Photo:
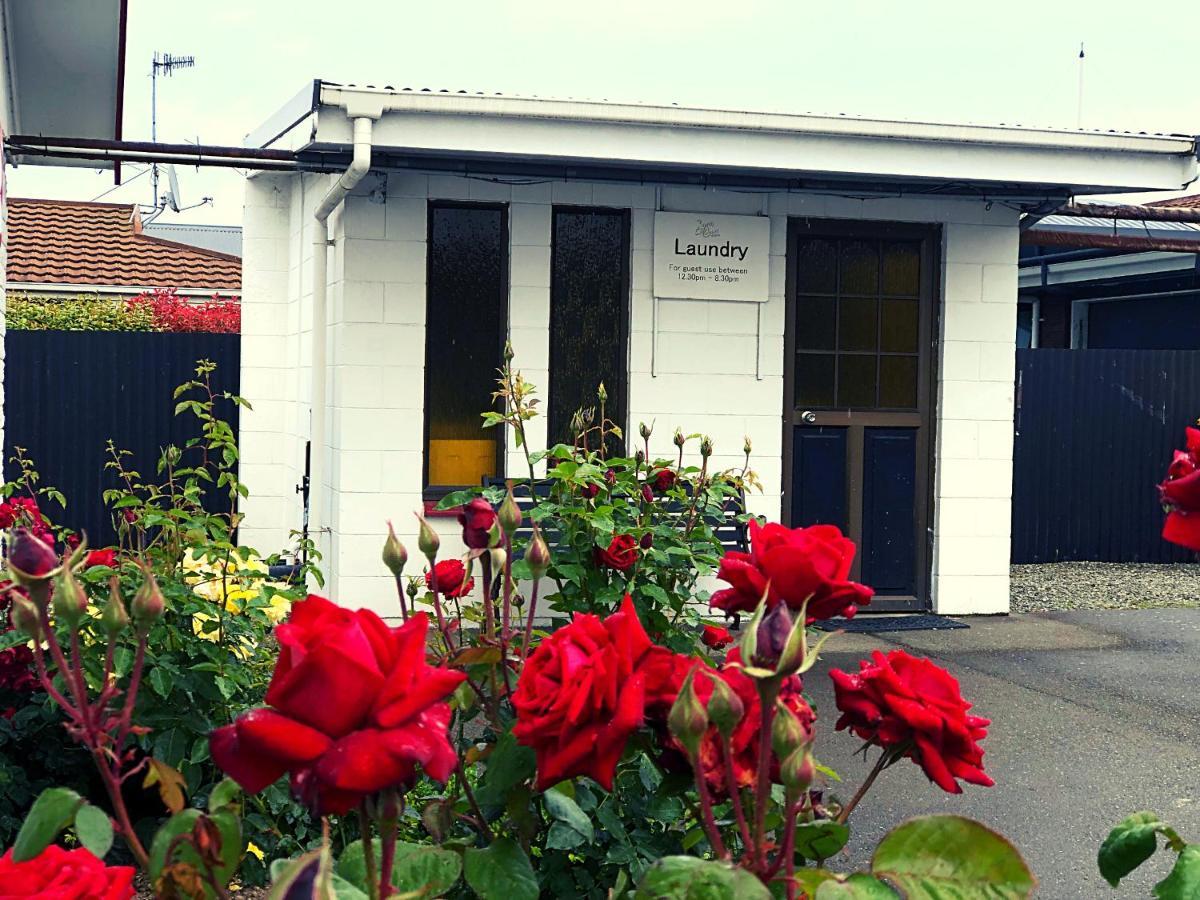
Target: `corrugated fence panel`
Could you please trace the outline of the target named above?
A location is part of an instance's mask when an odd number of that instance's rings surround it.
[[[1163,478],[1173,450],[1183,445],[1185,427],[1200,418],[1200,351],[1034,349],[1017,351],[1017,402],[1012,519],[1013,563],[1031,563],[1076,560],[1119,562],[1168,562],[1193,560],[1195,555],[1165,542],[1160,538],[1163,516],[1155,487]]]
[[[189,415],[174,416],[173,388],[193,378],[196,360],[209,359],[218,366],[212,377],[215,390],[238,393],[240,380],[240,334],[11,331],[6,336],[4,475],[9,480],[17,473],[11,459],[17,446],[25,449],[41,476],[41,485],[58,487],[67,498],[68,510],[46,509],[52,520],[87,533],[93,547],[115,542],[113,523],[102,502],[102,491],[118,485],[114,473],[105,469],[107,440],[132,453],[126,465],[139,471],[148,480],[155,480],[160,449],[171,443],[179,446],[200,433],[195,419]],[[217,412],[237,430],[238,407],[222,401]]]

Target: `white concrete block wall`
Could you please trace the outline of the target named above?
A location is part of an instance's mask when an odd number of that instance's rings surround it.
[[[743,438],[750,435],[764,493],[750,498],[752,511],[777,519],[781,500],[785,282],[788,217],[801,216],[941,223],[944,286],[935,484],[939,504],[934,516],[933,599],[942,612],[993,612],[1007,609],[1008,524],[1011,489],[1013,343],[1016,307],[1016,212],[976,200],[884,197],[864,200],[830,196],[574,182],[503,185],[491,181],[409,172],[371,173],[330,221],[333,246],[329,267],[329,434],[327,482],[329,592],[347,602],[395,613],[394,588],[377,561],[385,519],[391,518],[415,557],[415,511],[421,508],[426,230],[429,199],[470,199],[508,203],[510,254],[509,327],[518,365],[545,397],[548,388],[551,212],[554,204],[610,206],[631,209],[631,270],[628,433],[642,421],[656,423],[651,451],[668,456],[674,427],[713,436],[716,467],[741,467]],[[268,185],[288,178],[260,178],[247,196],[247,241],[263,240],[245,261],[248,337],[280,355],[292,371],[261,390],[286,393],[279,409],[249,418],[247,465],[270,466],[285,455],[293,469],[269,486],[280,492],[293,478],[307,432],[312,209],[329,177],[294,177],[287,201],[269,192]],[[662,299],[657,308],[658,342],[653,342],[652,223],[659,192],[663,210],[771,216],[770,298],[764,304]],[[259,496],[246,533],[276,534],[299,521],[296,504],[280,493]],[[434,519],[446,555],[461,552],[456,521]],[[523,471],[523,456],[509,444],[508,471]],[[544,419],[529,427],[535,447],[545,441]],[[282,256],[273,242],[282,226],[290,246]]]

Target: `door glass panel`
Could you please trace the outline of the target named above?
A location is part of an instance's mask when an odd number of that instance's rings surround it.
[[[818,293],[833,294],[837,289],[837,243],[832,240],[800,240],[797,249],[797,289],[799,293]]]
[[[796,323],[796,344],[799,349],[826,350],[835,350],[835,328],[837,317],[837,302],[835,297],[800,297],[798,301]]]
[[[840,280],[839,291],[843,294],[876,294],[878,289],[879,259],[879,244],[873,241],[843,241],[840,256]]]
[[[839,314],[838,318],[839,338],[838,345],[840,350],[867,351],[875,352],[877,345],[877,304],[874,298],[842,298],[839,303]]]
[[[828,407],[833,406],[834,398],[835,356],[831,354],[798,353],[796,357],[795,372],[795,401],[798,408],[808,406]]]
[[[916,356],[882,356],[880,360],[879,406],[884,408],[899,409],[915,409],[917,404],[918,361]]]
[[[839,407],[866,408],[874,407],[876,402],[876,357],[872,355],[843,355],[838,356],[837,404]]]
[[[886,243],[883,248],[882,265],[882,293],[894,295],[917,296],[919,291],[920,271],[919,243]]]
[[[915,353],[918,349],[918,332],[919,300],[905,300],[883,299],[881,303],[881,324],[880,349],[885,352]]]

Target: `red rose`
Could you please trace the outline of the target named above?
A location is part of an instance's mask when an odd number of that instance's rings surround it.
[[[653,478],[654,489],[662,493],[667,491],[674,486],[677,478],[675,471],[670,469],[662,469],[655,474]]]
[[[465,596],[470,593],[474,586],[474,578],[466,578],[466,568],[461,559],[448,559],[440,562],[434,567],[437,583],[437,592],[449,598],[457,598]],[[426,585],[433,589],[431,574],[428,570],[425,574]]]
[[[24,527],[17,527],[10,533],[8,551],[8,563],[11,570],[16,574],[30,580],[43,580],[51,575],[59,567],[60,561],[53,547],[47,542]]]
[[[18,524],[22,524],[36,528],[44,525],[45,521],[40,511],[36,499],[29,497],[13,497],[0,504],[0,528],[8,529]]]
[[[0,858],[0,899],[7,900],[29,897],[44,900],[128,900],[134,896],[133,880],[137,870],[129,866],[108,867],[88,850],[81,848],[68,851],[57,845],[52,844],[34,858],[20,863],[13,862],[11,849]]]
[[[607,549],[596,547],[594,553],[596,564],[622,572],[630,570],[637,563],[637,554],[638,542],[632,535],[620,534],[613,537]]]
[[[712,678],[720,677],[733,689],[742,703],[744,710],[742,718],[735,727],[730,739],[734,777],[739,788],[753,786],[757,779],[761,725],[761,707],[757,689],[753,680],[742,672],[740,652],[736,648],[730,651],[724,665],[718,670],[705,667],[694,678],[693,682],[698,698],[706,707],[712,695]],[[716,728],[712,725],[703,737],[699,749],[699,761],[709,788],[716,796],[727,796],[726,764],[722,742]],[[802,682],[798,676],[789,676],[781,682],[779,700],[795,713],[805,728],[811,731],[816,716],[802,694]],[[667,747],[682,754],[682,750],[674,737],[667,734],[665,741]],[[771,778],[779,782],[779,763],[772,755]]]
[[[807,619],[809,623],[839,615],[851,618],[860,606],[868,603],[874,591],[870,588],[848,580],[856,546],[834,526],[822,525],[790,529],[776,523],[762,525],[750,520],[751,552],[728,551],[722,559],[717,577],[733,585],[712,595],[710,605],[728,612],[752,612],[762,599],[769,581],[771,587],[767,602],[769,608],[783,601],[789,608],[798,609],[808,599]]]
[[[1200,552],[1200,428],[1186,428],[1186,451],[1176,451],[1165,481],[1159,485],[1161,501],[1168,512],[1162,535],[1168,541]]]
[[[370,610],[350,611],[316,595],[294,605],[287,622],[275,629],[281,652],[266,697],[267,707],[252,710],[210,736],[213,761],[251,794],[260,791],[288,771],[294,794],[319,814],[344,814],[357,806],[365,796],[386,788],[410,786],[417,776],[417,766],[433,779],[445,782],[457,759],[447,735],[451,712],[444,700],[465,678],[462,672],[427,665],[425,656],[428,619],[420,612],[399,628],[390,628]]]
[[[734,639],[731,633],[723,627],[706,624],[703,628],[701,639],[702,643],[711,648],[715,649],[719,649],[732,643]]]
[[[519,742],[534,749],[537,759],[537,785],[543,790],[565,779],[586,774],[611,792],[615,769],[630,735],[642,724],[647,707],[664,715],[678,690],[688,659],[651,644],[628,594],[619,611],[602,620],[591,614],[577,614],[571,623],[545,638],[527,661],[512,699],[518,720],[512,732]]]
[[[957,679],[928,659],[913,657],[900,649],[884,655],[880,650],[873,653],[874,664],[862,659],[859,673],[851,674],[836,669],[829,672],[835,686],[835,702],[842,714],[836,726],[838,730],[848,728],[858,737],[887,749],[907,747],[903,755],[917,762],[931,780],[948,793],[962,793],[956,779],[987,787],[995,783],[982,770],[983,751],[977,743],[986,736],[990,720],[967,714],[972,705],[962,698]]]
[[[94,566],[103,566],[115,568],[116,564],[116,552],[114,548],[107,548],[90,551],[85,558],[84,564],[84,568],[90,568]]]
[[[654,502],[654,495],[650,485],[648,484],[643,484],[641,488],[641,492],[643,500],[645,503],[649,504]]]
[[[580,490],[582,495],[586,499],[594,499],[599,494],[600,488],[598,484],[588,483],[581,486]]]
[[[458,521],[463,527],[463,538],[467,547],[473,549],[488,549],[490,542],[490,531],[495,526],[497,518],[496,512],[488,502],[482,498],[475,498],[463,507],[458,516]]]

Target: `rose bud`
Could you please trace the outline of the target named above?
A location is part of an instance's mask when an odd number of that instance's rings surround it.
[[[491,532],[497,521],[497,516],[491,505],[483,498],[477,497],[462,507],[457,519],[463,528],[463,540],[467,547],[473,549],[485,549],[494,545]]]
[[[711,437],[705,435],[701,441],[700,448],[701,456],[705,458],[711,457],[713,453],[713,443]]]
[[[523,520],[523,515],[514,495],[511,480],[507,485],[507,493],[497,513],[497,519],[505,534],[511,537],[520,526]]]
[[[114,638],[128,627],[130,620],[119,592],[118,580],[114,577],[110,581],[110,594],[108,602],[101,614],[100,621],[101,627],[110,639]]]
[[[437,533],[418,512],[417,517],[420,523],[418,537],[418,547],[420,551],[431,563],[436,558],[440,544],[440,539]]]
[[[34,640],[40,640],[42,631],[38,609],[30,599],[13,591],[10,617],[13,626]]]
[[[702,630],[701,641],[704,645],[716,650],[718,650],[732,643],[734,639],[732,635],[726,628],[709,624],[705,624]]]
[[[742,720],[745,710],[743,702],[723,678],[717,674],[710,677],[713,689],[707,708],[708,717],[721,735],[729,738],[738,724]]]
[[[643,484],[642,487],[641,492],[643,500],[647,503],[654,503],[654,496],[653,491],[649,484]]]
[[[780,763],[780,780],[787,789],[794,794],[799,794],[807,790],[815,780],[816,774],[815,765],[811,749],[806,746],[797,749]]]
[[[611,467],[606,470],[604,477],[605,481],[610,487],[615,485],[617,481],[617,475],[615,470]]]
[[[686,439],[681,429],[677,428],[674,433],[673,442],[676,447],[682,449],[686,443]]]
[[[505,363],[511,363],[515,356],[515,354],[510,340],[506,340],[503,352],[503,356]]]
[[[646,459],[645,452],[641,449],[637,449],[635,452],[635,463],[639,469]]]
[[[639,540],[639,547],[643,550],[648,550],[652,548],[653,544],[653,536],[651,532],[645,532]]]
[[[598,386],[597,393],[598,403],[605,404],[607,400],[607,392],[603,381],[601,381]]]
[[[59,558],[52,547],[24,527],[17,527],[10,533],[7,562],[13,581],[25,587],[45,582],[56,574],[60,564]]]
[[[653,424],[647,426],[643,421],[639,425],[639,433],[644,441],[648,441],[653,431]]]
[[[384,564],[395,577],[400,577],[407,562],[407,552],[402,543],[397,539],[391,522],[387,521],[388,533],[382,552],[382,560]]]
[[[135,595],[131,605],[132,618],[139,631],[146,631],[150,624],[161,616],[165,608],[165,602],[150,568],[143,564],[144,581]]]
[[[744,438],[743,452],[747,457],[751,455],[752,449],[752,445],[750,437],[747,434]]]
[[[56,617],[73,629],[80,623],[87,614],[88,598],[82,587],[76,579],[69,566],[64,566],[54,580],[53,607]]]
[[[766,611],[756,630],[756,646],[752,662],[756,666],[774,671],[778,665],[786,647],[794,625],[786,604],[780,603]]]
[[[492,573],[495,575],[503,571],[507,560],[507,555],[504,549],[498,547],[492,548],[489,552]]]
[[[685,749],[691,758],[695,758],[709,723],[707,710],[700,702],[695,691],[693,681],[696,671],[696,667],[689,671],[673,704],[668,715],[668,726],[671,733]]]
[[[771,737],[772,749],[777,759],[781,761],[787,758],[798,749],[809,743],[811,737],[806,727],[794,711],[782,703],[776,703],[776,714],[772,727],[772,733]]]
[[[592,500],[599,494],[600,489],[599,485],[592,483],[582,485],[581,489],[581,493],[585,499]]]
[[[415,600],[420,590],[420,578],[412,577],[407,580],[406,593],[410,600]]]
[[[535,580],[544,576],[551,563],[551,557],[549,549],[539,529],[535,527],[533,536],[526,550],[525,559]]]

